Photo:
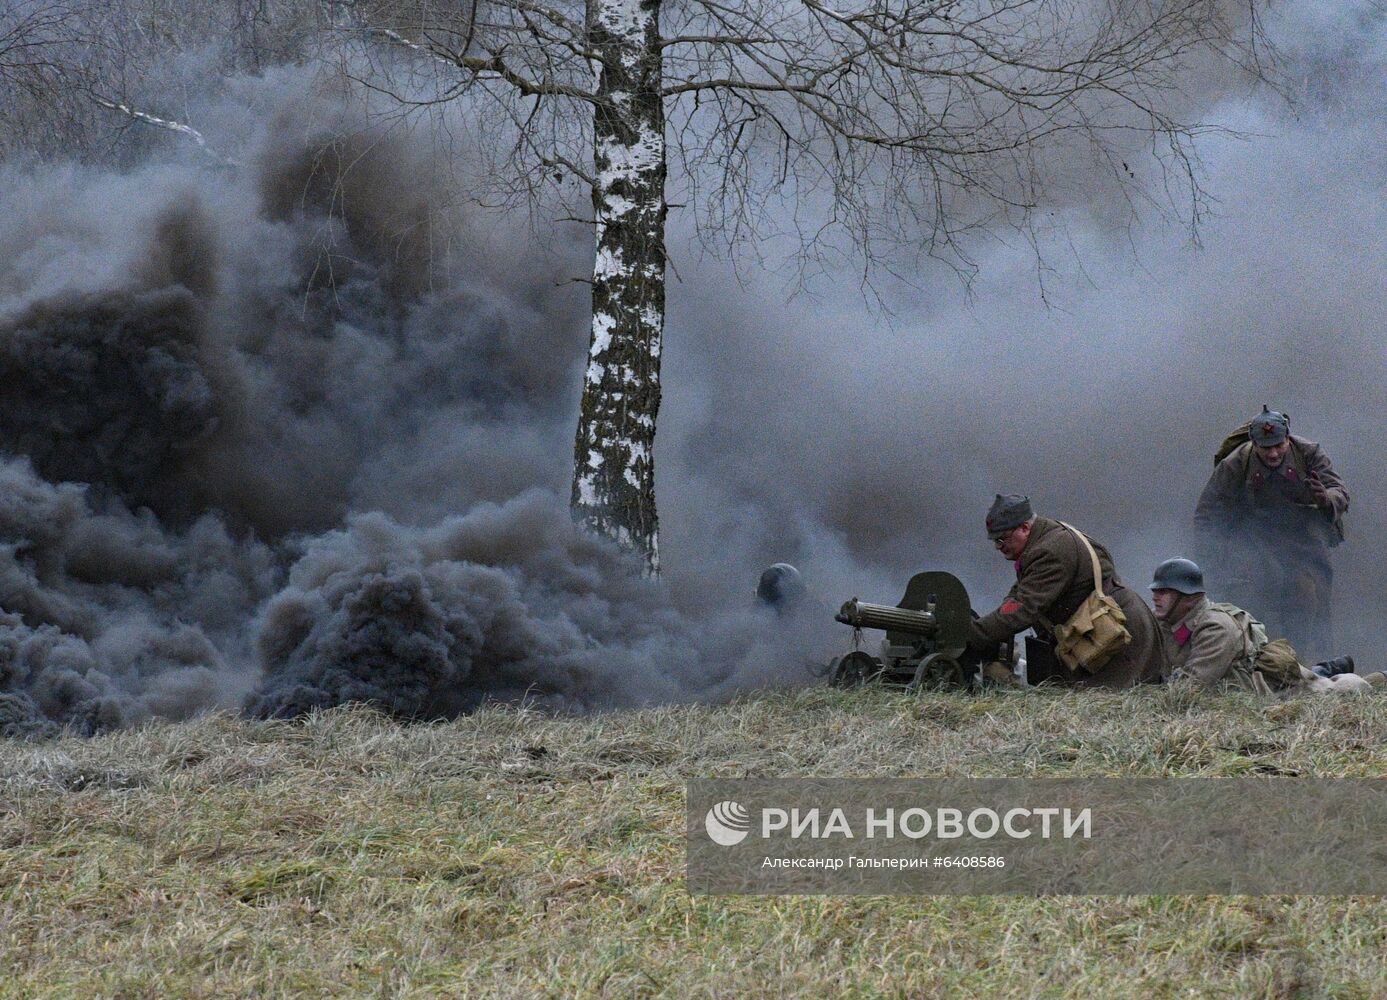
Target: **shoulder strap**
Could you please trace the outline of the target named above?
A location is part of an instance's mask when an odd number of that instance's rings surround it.
[[[1076,536],[1087,550],[1091,560],[1094,583],[1094,593],[1102,594],[1101,572],[1100,565],[1096,552],[1085,535],[1080,531],[1069,524],[1061,521],[1060,524]]]
[[[1238,627],[1243,639],[1245,656],[1254,656],[1267,640],[1264,626],[1247,610],[1227,602],[1211,602],[1209,606],[1213,610],[1228,615]]]

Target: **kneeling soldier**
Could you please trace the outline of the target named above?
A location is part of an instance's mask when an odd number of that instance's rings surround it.
[[[1175,558],[1158,565],[1151,585],[1155,614],[1165,630],[1169,672],[1173,678],[1186,677],[1208,687],[1235,687],[1265,694],[1276,692],[1358,692],[1387,683],[1387,676],[1380,671],[1362,678],[1353,673],[1353,659],[1345,655],[1307,669],[1296,660],[1294,650],[1283,640],[1269,641],[1264,626],[1246,611],[1231,604],[1209,601],[1200,567],[1189,559]]]
[[[1034,515],[1028,497],[998,495],[987,515],[986,530],[1002,556],[1015,564],[1016,582],[999,608],[973,622],[968,646],[985,656],[1015,635],[1033,628],[1039,640],[1027,641],[1028,680],[1049,679],[1069,686],[1122,688],[1160,680],[1164,664],[1159,628],[1145,602],[1118,579],[1106,548],[1059,521]],[[1078,673],[1054,663],[1054,635],[1056,627],[1068,622],[1095,589],[1093,564],[1096,559],[1103,592],[1112,598],[1124,616],[1130,641],[1094,673]],[[1039,653],[1052,661],[1042,672]]]

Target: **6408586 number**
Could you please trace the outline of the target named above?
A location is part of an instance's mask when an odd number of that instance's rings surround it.
[[[942,867],[969,868],[1004,868],[1006,863],[1003,856],[952,856],[942,858]]]

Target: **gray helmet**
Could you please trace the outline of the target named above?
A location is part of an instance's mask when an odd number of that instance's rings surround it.
[[[1199,566],[1191,560],[1183,558],[1174,558],[1165,561],[1156,568],[1150,588],[1153,591],[1165,589],[1173,590],[1187,595],[1204,593],[1205,589],[1203,573]]]
[[[784,610],[795,604],[805,595],[806,587],[798,570],[792,565],[785,563],[777,563],[768,568],[762,573],[757,586],[757,596],[762,603],[777,610]]]

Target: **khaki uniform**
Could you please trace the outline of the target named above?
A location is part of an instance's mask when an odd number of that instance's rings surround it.
[[[1321,677],[1308,668],[1301,666],[1302,684],[1299,691],[1320,694],[1362,694],[1381,689],[1383,675],[1379,671],[1366,677],[1353,674],[1343,674],[1328,678]]]
[[[1328,550],[1343,539],[1342,517],[1350,504],[1347,489],[1318,444],[1291,434],[1292,445],[1280,467],[1270,470],[1256,455],[1250,442],[1240,445],[1218,465],[1199,498],[1194,519],[1200,550],[1199,559],[1217,590],[1238,605],[1259,608],[1273,633],[1283,635],[1310,660],[1332,655],[1332,569]],[[1329,509],[1317,508],[1308,481],[1313,472],[1327,490]]]
[[[1246,690],[1261,694],[1277,694],[1256,666],[1256,653],[1267,640],[1265,628],[1249,614],[1234,605],[1212,602],[1206,597],[1201,598],[1174,627],[1161,626],[1165,633],[1169,672],[1173,679],[1188,678],[1210,688]],[[1301,664],[1300,683],[1282,691],[1285,696],[1304,693],[1331,694],[1368,692],[1376,686],[1372,681],[1354,674],[1345,674],[1325,679]]]
[[[1066,622],[1093,591],[1092,564],[1086,548],[1071,532],[1053,519],[1037,516],[1025,549],[1016,563],[1017,579],[1000,608],[972,622],[970,645],[982,651],[1031,628],[1045,639],[1053,639],[1048,626]],[[1114,598],[1126,616],[1132,642],[1096,674],[1080,672],[1068,675],[1071,686],[1124,688],[1161,679],[1164,667],[1163,639],[1152,612],[1139,595],[1129,589],[1116,577],[1111,559],[1105,547],[1090,538],[1098,557],[1105,592]]]
[[[1173,678],[1189,677],[1208,687],[1231,685],[1250,690],[1270,690],[1259,674],[1254,677],[1256,652],[1266,641],[1266,631],[1250,615],[1231,605],[1213,603],[1204,595],[1174,627],[1160,626],[1166,633],[1165,649],[1168,656],[1168,672]]]

